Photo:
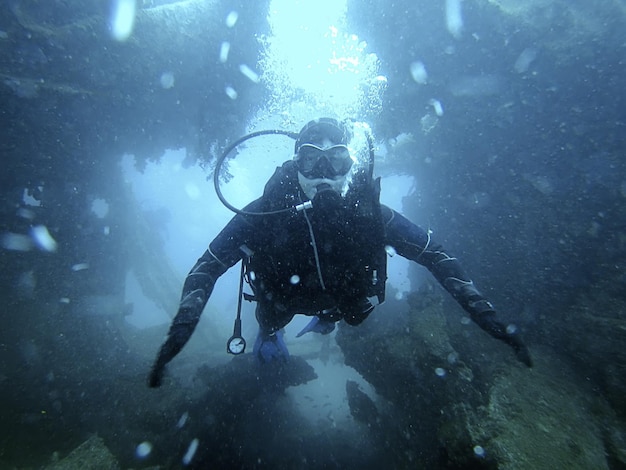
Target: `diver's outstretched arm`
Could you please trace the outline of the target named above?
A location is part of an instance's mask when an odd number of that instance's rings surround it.
[[[432,240],[430,234],[389,208],[383,206],[383,215],[386,222],[386,230],[388,243],[402,256],[425,266],[439,282],[469,314],[471,319],[482,329],[495,338],[505,342],[513,348],[518,359],[529,367],[532,367],[532,360],[527,348],[516,330],[508,329],[496,319],[496,312],[493,306],[478,290],[471,279],[467,276],[458,260],[446,252],[443,247]]]
[[[196,263],[189,273],[185,281],[178,311],[170,327],[165,341],[159,351],[155,362],[151,370],[149,378],[149,387],[155,387],[160,386],[165,365],[179,353],[190,338],[198,323],[202,312],[213,289],[216,281],[229,267],[217,258],[209,248]]]

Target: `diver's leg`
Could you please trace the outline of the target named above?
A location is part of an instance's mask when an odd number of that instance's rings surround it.
[[[266,303],[258,303],[256,310],[256,317],[259,324],[259,331],[253,349],[253,353],[263,364],[277,360],[287,361],[289,353],[283,338],[282,328],[290,322],[294,315],[277,309],[274,305]]]

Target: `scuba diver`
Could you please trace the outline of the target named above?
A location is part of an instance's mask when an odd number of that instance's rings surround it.
[[[240,310],[244,277],[254,293],[246,298],[256,301],[256,318],[260,327],[252,353],[262,363],[285,360],[290,356],[281,331],[297,313],[311,316],[311,321],[297,336],[310,332],[325,334],[332,332],[339,321],[355,326],[363,322],[375,308],[371,299],[384,300],[387,252],[393,252],[425,266],[462,307],[476,324],[493,337],[510,345],[521,362],[532,368],[530,353],[515,328],[508,328],[498,321],[494,307],[478,290],[463,270],[459,262],[431,238],[430,234],[390,208],[379,203],[380,178],[373,179],[373,149],[369,133],[370,166],[358,165],[351,146],[354,135],[354,125],[329,118],[320,118],[307,123],[297,135],[278,131],[272,132],[291,135],[296,139],[293,159],[282,164],[268,181],[262,196],[239,211],[226,203],[219,189],[219,169],[225,154],[216,166],[214,177],[219,198],[237,213],[211,243],[190,271],[184,283],[179,308],[150,372],[148,383],[151,388],[160,386],[165,367],[181,350],[193,333],[218,278],[238,262],[242,261],[239,308],[234,333],[227,344],[227,351],[235,355],[244,351],[246,342],[241,336]]]

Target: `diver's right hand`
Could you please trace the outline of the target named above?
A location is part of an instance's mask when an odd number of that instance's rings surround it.
[[[164,370],[164,366],[160,365],[157,362],[152,368],[149,375],[148,380],[148,386],[151,388],[157,388],[161,386]]]

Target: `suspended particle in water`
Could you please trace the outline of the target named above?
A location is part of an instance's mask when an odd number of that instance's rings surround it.
[[[234,11],[231,11],[227,16],[225,22],[227,27],[232,28],[237,23],[238,17],[238,12]]]
[[[410,71],[411,75],[415,82],[422,84],[426,84],[428,79],[428,75],[424,64],[420,61],[416,61],[410,64]]]
[[[461,9],[461,0],[446,0],[446,25],[449,32],[454,38],[460,38],[463,27],[463,21]]]
[[[248,78],[250,80],[255,83],[257,83],[261,80],[258,74],[248,66],[244,64],[241,64],[239,68],[242,74]]]
[[[163,72],[160,78],[160,83],[163,89],[172,89],[175,83],[175,79],[173,73],[169,72]]]
[[[177,428],[181,429],[182,428],[184,427],[187,421],[189,416],[188,412],[185,411],[181,416],[177,423]]]
[[[187,451],[183,457],[182,461],[184,465],[189,465],[191,462],[197,450],[199,444],[199,440],[195,437],[191,442],[187,450]]]
[[[134,27],[136,12],[136,0],[113,0],[112,4],[110,22],[110,29],[113,39],[120,41],[124,41],[129,38],[132,33]]]
[[[41,225],[31,228],[31,235],[36,245],[41,249],[45,251],[52,252],[56,251],[58,245],[45,226]]]
[[[227,41],[223,41],[220,47],[220,50],[219,59],[221,63],[225,63],[227,62],[230,50],[230,43]]]
[[[299,284],[300,280],[300,277],[296,274],[295,274],[290,277],[290,282],[292,285],[296,285]]]
[[[149,456],[152,450],[152,445],[149,441],[145,441],[136,446],[135,453],[135,454],[137,458],[142,459],[144,459]]]
[[[233,88],[229,86],[225,87],[225,92],[230,99],[233,100],[237,99],[238,95],[237,91]]]

